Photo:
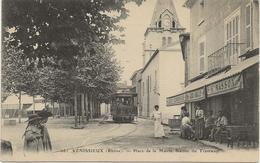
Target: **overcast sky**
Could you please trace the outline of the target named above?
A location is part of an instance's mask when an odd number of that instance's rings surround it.
[[[126,8],[130,11],[128,19],[122,20],[120,24],[126,28],[124,32],[125,36],[125,45],[116,45],[113,47],[116,52],[116,55],[120,63],[123,68],[123,72],[121,76],[121,81],[127,81],[128,84],[130,84],[130,78],[135,70],[142,68],[142,44],[144,40],[144,33],[146,29],[150,24],[152,17],[155,4],[157,0],[147,0],[140,6],[138,6],[134,3],[128,3]],[[179,20],[181,24],[186,30],[188,32],[190,27],[189,22],[189,9],[182,7],[185,1],[186,0],[173,0],[177,13]]]

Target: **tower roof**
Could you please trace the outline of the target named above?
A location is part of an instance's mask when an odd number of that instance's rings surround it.
[[[157,0],[153,14],[152,20],[150,26],[151,27],[153,27],[160,18],[160,15],[166,11],[167,10],[174,15],[173,16],[173,17],[177,25],[177,26],[181,27],[181,25],[180,25],[176,10],[174,5],[173,0]]]

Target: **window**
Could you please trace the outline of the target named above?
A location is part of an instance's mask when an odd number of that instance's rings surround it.
[[[252,24],[251,26],[252,22],[251,24],[252,18],[252,9],[251,4],[248,4],[246,7],[246,14],[245,14],[246,16],[245,20],[246,34],[246,48],[250,48],[252,44],[252,31],[251,33],[252,29]]]
[[[175,21],[172,21],[172,28],[176,28],[176,26]]]
[[[205,70],[205,43],[204,42],[200,42],[199,45],[199,70],[200,72],[204,72]]]
[[[168,44],[169,46],[172,42],[172,38],[170,37],[168,37]]]
[[[158,24],[158,27],[161,28],[161,19]]]
[[[238,64],[236,63],[238,62],[239,44],[237,43],[241,42],[239,40],[240,36],[239,32],[240,30],[239,26],[240,22],[240,10],[236,10],[235,12],[230,15],[226,20],[225,18],[225,27],[226,37],[225,35],[226,40],[225,40],[227,47],[227,56],[225,56],[225,61],[232,65]]]
[[[164,36],[162,39],[162,46],[165,46],[166,44],[166,38]]]

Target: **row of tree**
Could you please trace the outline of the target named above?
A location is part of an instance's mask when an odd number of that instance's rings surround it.
[[[3,31],[2,80],[2,92],[17,93],[24,92],[32,96],[39,95],[54,102],[61,102],[72,103],[78,93],[90,93],[100,100],[107,101],[109,97],[116,87],[116,82],[119,80],[120,68],[114,56],[114,52],[111,47],[111,44],[118,43],[122,43],[124,39],[114,36],[111,32],[118,30],[122,32],[122,28],[116,24],[121,20],[127,17],[127,11],[124,5],[131,0],[65,0],[61,1],[47,0],[4,0],[2,4],[3,6],[3,16],[2,27]],[[140,5],[143,0],[132,0]]]

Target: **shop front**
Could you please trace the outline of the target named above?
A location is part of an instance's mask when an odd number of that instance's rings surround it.
[[[223,72],[213,76],[203,78],[192,83],[185,87],[180,94],[167,98],[167,105],[177,105],[185,103],[186,107],[190,114],[190,118],[193,119],[195,118],[195,106],[199,103],[204,111],[205,117],[207,117],[210,110],[212,110],[215,118],[220,110],[224,113],[228,120],[229,125],[258,125],[258,90],[259,86],[258,84],[259,80],[258,79],[259,75],[258,68],[258,56],[255,56],[246,60],[235,66]]]

